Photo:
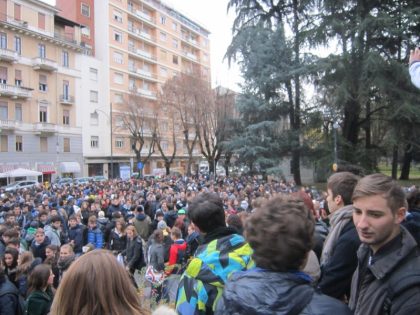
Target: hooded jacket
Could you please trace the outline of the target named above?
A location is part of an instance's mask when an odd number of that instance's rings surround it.
[[[244,270],[251,268],[254,264],[251,258],[252,253],[252,249],[242,236],[235,234],[233,229],[225,228],[220,228],[224,230],[220,232],[225,235],[198,247],[195,258],[189,264],[181,278],[178,288],[176,303],[176,309],[180,315],[213,314],[217,303],[221,296],[226,282],[234,272]]]
[[[31,293],[28,297],[26,301],[27,309],[27,315],[45,315],[49,314],[52,301],[53,298],[52,293],[50,290],[48,290],[44,292],[42,291],[35,291]]]
[[[324,295],[311,286],[311,278],[307,275],[301,272],[277,272],[265,270],[258,268],[254,268],[247,271],[235,273],[227,283],[224,290],[223,295],[218,304],[215,314],[218,315],[226,314],[233,315],[245,314],[250,315],[286,315],[293,314],[310,315],[333,314],[338,315],[351,314],[349,308],[343,303],[331,297]]]
[[[151,224],[152,222],[149,216],[148,216],[143,213],[138,213],[140,214],[137,214],[133,223],[136,229],[138,234],[142,239],[146,241],[149,237],[151,233]]]

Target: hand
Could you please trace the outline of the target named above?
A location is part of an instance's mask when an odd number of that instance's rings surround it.
[[[409,61],[409,65],[413,64],[412,63],[420,61],[420,48],[416,48],[413,50],[411,50],[410,55]]]

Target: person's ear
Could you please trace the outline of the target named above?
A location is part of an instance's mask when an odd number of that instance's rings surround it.
[[[337,195],[334,199],[334,200],[337,205],[341,205],[339,204],[343,203],[343,199],[341,195]]]
[[[400,224],[406,217],[406,208],[404,207],[399,208],[396,212],[395,217],[395,222],[396,224]]]

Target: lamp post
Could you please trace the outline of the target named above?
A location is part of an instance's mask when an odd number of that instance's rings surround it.
[[[112,101],[110,104],[110,111],[108,115],[105,111],[104,111],[100,109],[95,109],[94,111],[95,113],[100,112],[101,112],[109,119],[110,127],[110,167],[109,178],[113,179],[113,167],[114,169],[113,160],[113,142],[112,123]]]
[[[339,127],[339,126],[338,122],[334,122],[333,124],[334,142],[334,164],[337,165],[338,161],[337,144],[337,130]]]

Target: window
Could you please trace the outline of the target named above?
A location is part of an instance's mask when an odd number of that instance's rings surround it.
[[[17,121],[21,121],[23,120],[23,116],[22,105],[20,104],[15,104],[15,120]]]
[[[21,7],[20,5],[15,3],[14,6],[14,16],[15,20],[20,21],[21,19]]]
[[[82,26],[81,33],[82,35],[87,37],[90,38],[90,28],[88,26],[84,26],[83,28]]]
[[[63,67],[67,67],[65,68],[69,67],[69,53],[66,51],[62,51],[62,63]]]
[[[161,141],[161,147],[163,151],[167,151],[169,147],[168,142],[166,141]]]
[[[121,43],[122,41],[122,33],[114,30],[114,40]]]
[[[14,48],[16,52],[20,55],[21,55],[21,38],[17,36],[15,36],[14,39]]]
[[[113,53],[113,59],[115,63],[119,64],[123,64],[123,54],[115,51]]]
[[[123,95],[119,93],[115,93],[114,96],[114,103],[123,103]]]
[[[98,92],[93,90],[91,90],[90,93],[90,102],[97,103],[98,103]]]
[[[8,136],[6,135],[0,135],[0,152],[8,152]]]
[[[123,148],[124,146],[124,142],[123,138],[116,138],[115,143],[115,147],[118,148]]]
[[[6,102],[0,102],[0,119],[3,120],[8,120],[8,103]]]
[[[7,84],[8,69],[5,67],[0,67],[0,84]]]
[[[178,64],[178,56],[174,55],[173,56],[173,61],[172,59],[173,63],[174,64]]]
[[[7,49],[7,34],[2,32],[1,34],[0,32],[0,48],[3,49]]]
[[[209,58],[208,59],[208,55],[209,54],[205,53],[203,55],[203,60],[206,62],[208,62]]]
[[[16,135],[16,152],[22,152],[23,150],[23,143],[22,136],[20,136]]]
[[[90,115],[90,124],[93,126],[97,126],[99,122],[98,117],[98,113],[96,112],[92,113]]]
[[[117,22],[122,23],[122,13],[119,11],[114,11],[113,14],[113,19]]]
[[[63,100],[69,100],[69,81],[63,80]]]
[[[81,14],[87,17],[90,17],[90,9],[89,5],[85,4],[86,3],[81,3]]]
[[[46,58],[46,48],[44,44],[38,44],[38,57],[42,58]]]
[[[177,23],[173,22],[172,23],[172,27],[173,31],[177,31]]]
[[[166,68],[162,67],[160,67],[160,72],[161,76],[166,77],[167,77],[168,72]]]
[[[41,105],[39,111],[39,121],[45,123],[47,122],[47,106]]]
[[[161,16],[161,24],[165,25],[166,23],[166,17],[165,16]]]
[[[21,70],[15,69],[15,85],[17,86],[21,86],[22,84],[22,74]]]
[[[96,81],[98,80],[98,70],[94,68],[90,68],[90,79]]]
[[[172,43],[174,48],[178,48],[178,40],[177,39],[173,39],[173,42]]]
[[[91,136],[91,148],[98,148],[99,146],[99,137],[97,136]]]
[[[167,59],[167,52],[164,50],[160,50],[160,56],[163,61],[166,61]]]
[[[48,138],[46,137],[40,137],[40,152],[48,152]]]
[[[63,152],[70,152],[70,138],[63,138]]]
[[[162,32],[160,32],[160,38],[162,41],[166,41],[166,33]]]
[[[123,74],[121,73],[114,73],[114,83],[119,84],[123,84]]]
[[[44,14],[40,12],[38,12],[38,28],[44,30],[45,30],[45,14]]]
[[[70,114],[69,110],[63,110],[63,125],[70,125]]]
[[[39,77],[39,91],[41,91],[46,92],[47,90],[47,77],[46,75],[40,74]]]

